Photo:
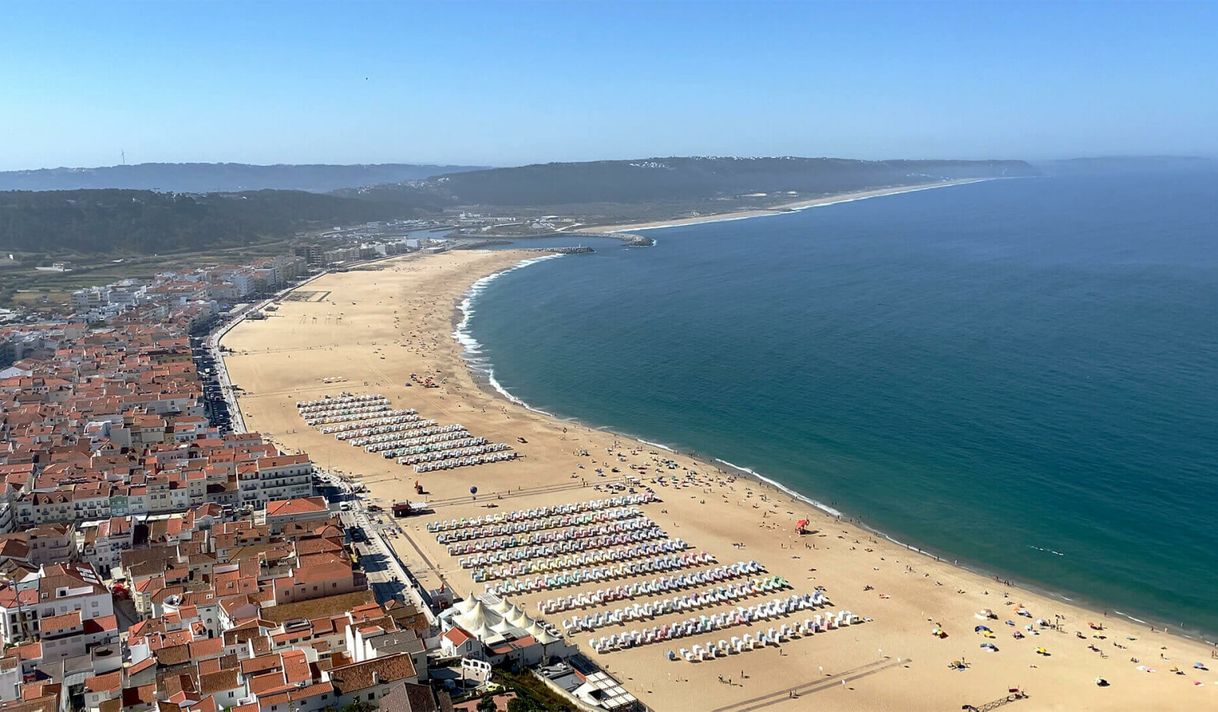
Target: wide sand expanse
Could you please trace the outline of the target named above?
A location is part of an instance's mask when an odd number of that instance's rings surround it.
[[[1015,710],[1169,710],[1218,708],[1218,673],[1193,670],[1194,661],[1213,662],[1207,646],[1062,603],[913,552],[821,512],[770,487],[720,471],[715,466],[608,433],[532,412],[481,388],[464,365],[452,334],[455,307],[474,280],[536,255],[511,251],[465,251],[390,260],[371,270],[325,275],[302,288],[269,319],[241,323],[222,342],[235,352],[225,358],[249,428],[265,433],[287,450],[306,450],[317,464],[358,476],[382,503],[415,498],[414,480],[424,483],[436,514],[404,521],[408,536],[393,540],[402,556],[429,586],[442,578],[462,594],[481,590],[423,527],[429,521],[596,498],[626,474],[636,474],[663,499],[642,509],[671,535],[716,556],[721,564],[753,558],[806,594],[824,585],[835,609],[848,609],[873,621],[703,663],[667,662],[664,651],[750,631],[742,628],[607,654],[592,653],[584,633],[574,638],[584,652],[605,666],[646,703],[657,710],[823,709],[828,710],[955,710],[1004,698],[1009,688],[1022,688],[1031,698],[1010,703]],[[306,426],[294,403],[344,391],[387,394],[395,405],[445,423],[462,423],[475,435],[510,444],[525,457],[516,461],[421,474]],[[539,599],[612,585],[602,584],[512,598],[533,616]],[[1062,621],[1060,631],[1040,627],[1014,611],[1022,603],[1034,618]],[[998,652],[983,652],[979,624],[992,627]],[[405,387],[412,373],[435,378],[441,388]],[[656,624],[649,621],[599,629],[596,636]],[[812,534],[796,536],[794,522],[808,517]],[[982,621],[974,615],[988,607],[999,619]],[[960,658],[970,666],[955,672],[947,665]],[[931,636],[938,623],[949,637]],[[658,474],[669,478],[666,487],[653,482]],[[658,465],[671,456],[678,469]],[[570,613],[545,616],[555,624]],[[743,606],[773,598],[767,595],[748,600]],[[467,492],[477,485],[477,503]]]
[[[782,203],[768,208],[748,209],[671,219],[577,228],[581,233],[615,233],[649,229],[735,220],[779,214],[808,208],[866,199],[992,180],[983,178],[947,180],[930,183],[888,187],[840,193]]]

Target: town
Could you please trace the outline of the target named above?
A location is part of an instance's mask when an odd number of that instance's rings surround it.
[[[305,453],[284,452],[258,432],[246,432],[219,354],[219,336],[235,322],[273,312],[276,298],[318,274],[405,252],[448,249],[444,241],[405,239],[262,259],[252,264],[163,273],[146,283],[131,279],[72,293],[72,314],[3,327],[0,418],[6,440],[0,458],[0,637],[0,709],[35,712],[145,710],[204,712],[351,710],[547,709],[565,693],[567,708],[642,709],[639,703],[562,639],[531,620],[514,629],[501,610],[496,649],[455,624],[456,615],[482,609],[484,601],[454,602],[451,592],[422,590],[389,545],[398,523],[365,499],[353,478],[320,469]],[[532,666],[538,674],[513,677],[533,692],[512,692],[491,665],[511,672]]]

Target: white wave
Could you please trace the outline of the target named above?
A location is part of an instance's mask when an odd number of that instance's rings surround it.
[[[482,346],[473,335],[470,329],[471,318],[476,312],[474,305],[477,298],[491,282],[503,275],[546,260],[562,257],[562,253],[541,256],[524,260],[509,268],[490,274],[475,281],[464,294],[458,306],[462,316],[451,336],[462,346],[464,359],[472,366],[483,372],[489,371],[489,364],[483,359],[476,358],[482,351]],[[524,403],[509,395],[496,385],[497,389],[514,402],[525,406]]]
[[[791,496],[802,501],[835,517],[843,516],[841,512],[823,503],[808,497],[777,481],[763,475],[747,467],[743,467],[719,458],[715,458],[716,461],[727,465],[732,468],[746,473],[755,478],[765,482]]]
[[[640,438],[635,438],[643,443],[665,450],[669,452],[675,452],[675,450],[669,446],[658,443],[653,442]]]
[[[495,378],[493,364],[483,353],[483,347],[473,335],[470,326],[471,318],[476,312],[474,305],[476,300],[492,281],[506,274],[546,260],[554,259],[564,256],[561,252],[524,260],[506,269],[490,274],[475,281],[466,292],[458,306],[462,316],[451,336],[462,346],[462,357],[469,368],[485,376],[490,386],[508,401],[534,412],[552,417],[551,413],[535,408],[512,394]]]
[[[887,534],[880,532],[881,536],[890,542],[919,554],[930,556],[934,555],[917,547],[903,542]]]

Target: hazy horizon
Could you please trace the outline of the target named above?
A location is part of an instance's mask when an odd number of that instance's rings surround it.
[[[828,156],[867,159],[925,158],[1046,160],[1084,156],[1141,155],[1218,156],[1218,100],[1209,89],[1218,54],[1209,29],[1218,26],[1218,4],[929,4],[526,3],[179,3],[171,4],[78,2],[55,5],[24,3],[6,7],[8,32],[0,74],[11,100],[0,120],[9,144],[0,156],[0,170],[109,166],[138,163],[358,164],[407,163],[499,166],[654,156]]]
[[[488,169],[518,167],[551,163],[564,163],[569,161],[534,161],[529,163],[496,165],[484,164],[461,164],[452,162],[390,161],[359,163],[326,163],[312,162],[248,163],[227,160],[211,161],[149,161],[138,163],[95,165],[66,165],[0,169],[0,172],[18,172],[105,169],[154,165],[238,165],[260,167],[325,166],[349,167],[354,166],[402,165],[434,165],[438,167],[454,167]],[[893,157],[863,160],[1021,160],[1034,164],[1045,163],[1094,160],[1099,161],[1182,160],[1218,161],[1218,156],[1176,154],[1178,155],[1131,154],[1125,155],[1065,156],[1030,159],[1018,157],[963,158],[955,156],[927,156]],[[762,158],[811,158],[856,159],[852,156],[763,156],[688,154],[688,157],[753,159]],[[648,156],[623,156],[588,159],[582,162],[636,160],[678,157],[674,155],[652,155]]]

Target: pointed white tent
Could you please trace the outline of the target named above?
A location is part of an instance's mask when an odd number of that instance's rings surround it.
[[[551,634],[535,622],[526,631],[544,646],[561,639]]]
[[[506,599],[501,598],[498,602],[489,608],[501,616],[508,616],[513,611],[518,609]]]
[[[483,625],[475,629],[468,630],[468,632],[480,641],[484,643],[501,637],[501,635],[490,627],[486,625]]]
[[[477,607],[480,602],[478,599],[471,595],[452,606],[457,610],[458,614],[464,614]]]
[[[472,633],[484,627],[488,628],[499,621],[500,617],[492,611],[479,600],[473,598],[474,604],[469,610],[454,617],[454,622],[466,630]]]

